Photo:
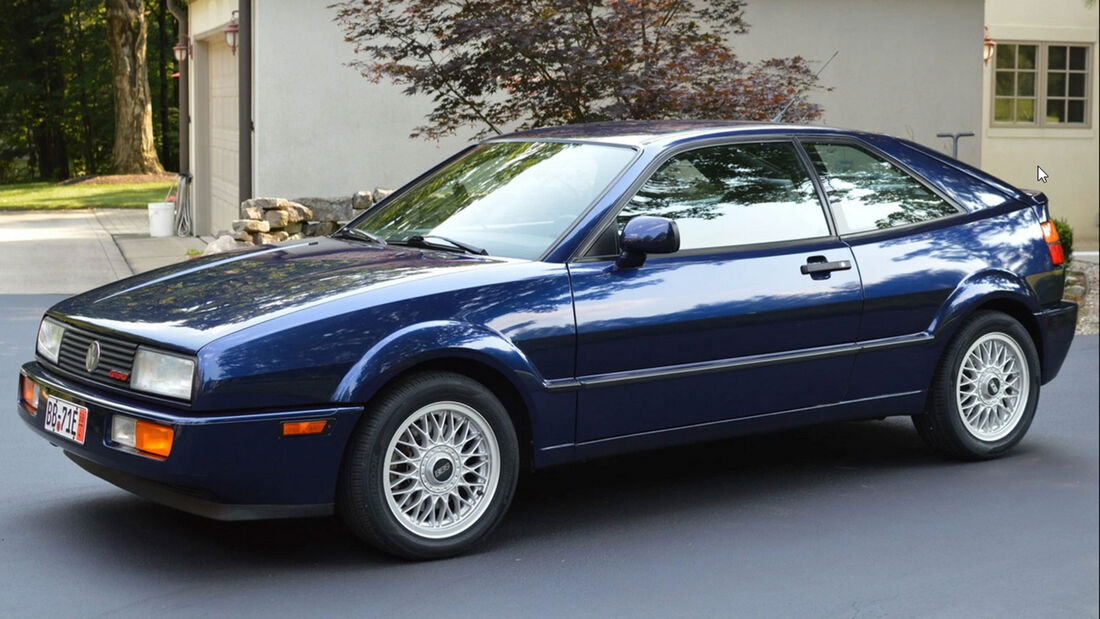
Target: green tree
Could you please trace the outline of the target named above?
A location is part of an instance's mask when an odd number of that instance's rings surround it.
[[[4,108],[0,115],[0,127],[4,128],[3,149],[27,156],[30,167],[42,178],[63,179],[69,177],[68,146],[62,122],[66,82],[62,59],[64,47],[63,36],[64,2],[52,0],[12,0],[4,12],[5,18],[0,20],[0,94]],[[18,140],[10,140],[13,134]]]
[[[110,66],[106,45],[105,11],[99,0],[77,0],[71,2],[65,18],[65,35],[67,50],[64,59],[68,79],[63,121],[72,148],[70,150],[71,167],[75,175],[94,174],[106,170],[110,162],[111,141],[113,136],[113,118],[110,85]]]
[[[110,170],[115,129],[106,7],[102,0],[0,0],[0,182],[35,178],[59,180],[69,176],[101,173]],[[175,22],[171,20],[150,20],[151,41],[149,56],[151,91],[159,94],[152,107],[159,121],[154,128],[154,138],[162,153],[170,154],[163,161],[175,166],[178,140],[174,70],[171,45],[175,43]],[[144,0],[147,14],[162,9],[165,0]]]
[[[776,58],[756,63],[742,62],[727,43],[732,36],[747,31],[740,0],[436,0],[357,0],[335,3],[336,19],[362,59],[355,63],[364,76],[375,81],[386,79],[404,86],[407,94],[429,94],[436,103],[425,124],[412,133],[432,138],[454,133],[461,126],[477,127],[480,135],[499,133],[505,128],[626,119],[694,118],[770,119],[796,95],[818,87],[816,78],[802,57]],[[800,99],[789,110],[788,119],[816,119],[822,112],[818,106]]]

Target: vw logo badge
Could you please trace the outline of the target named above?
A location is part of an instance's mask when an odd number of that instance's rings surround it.
[[[98,366],[100,359],[100,345],[98,341],[93,340],[86,351],[85,360],[85,367],[88,372],[93,372]]]

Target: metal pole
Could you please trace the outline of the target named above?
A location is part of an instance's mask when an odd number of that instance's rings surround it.
[[[943,138],[952,138],[952,157],[958,160],[957,153],[957,148],[959,137],[972,137],[976,134],[972,132],[959,132],[957,133],[938,133],[936,137]]]
[[[167,7],[178,23],[179,43],[188,49],[188,58],[179,64],[178,98],[179,120],[179,171],[181,175],[190,175],[190,120],[189,97],[190,52],[189,27],[187,14],[180,8],[175,0],[167,0]]]
[[[194,235],[193,222],[193,204],[191,198],[190,141],[190,120],[189,97],[190,66],[192,59],[188,17],[175,0],[166,0],[166,6],[178,23],[178,43],[187,50],[183,61],[179,63],[179,78],[177,83],[179,116],[178,123],[179,149],[179,173],[177,189],[177,200],[175,222],[175,228],[177,236],[190,236]]]

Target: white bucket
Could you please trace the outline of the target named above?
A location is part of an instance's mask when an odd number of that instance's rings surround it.
[[[167,237],[172,236],[174,224],[174,203],[170,202],[147,203],[149,224],[149,233],[151,237]]]

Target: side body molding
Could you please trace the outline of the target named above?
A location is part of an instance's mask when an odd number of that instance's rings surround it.
[[[979,307],[990,302],[1012,303],[1017,309],[1016,313],[1028,329],[1034,332],[1034,312],[1039,310],[1038,299],[1026,281],[1004,270],[998,269],[983,269],[963,277],[940,305],[922,331],[905,335],[900,338],[914,346],[875,346],[880,340],[865,343],[858,357],[848,399],[855,399],[913,392],[927,392],[934,371],[946,348],[965,320]],[[922,397],[914,407],[890,413],[919,414],[924,408],[924,401]]]
[[[391,334],[374,345],[346,373],[333,394],[333,402],[366,403],[392,378],[415,366],[435,360],[466,360],[486,366],[505,378],[522,398],[532,435],[538,440],[534,446],[534,463],[537,467],[571,457],[575,422],[575,393],[553,393],[547,389],[548,384],[525,353],[502,334],[488,327],[460,321],[438,320],[410,325]]]

